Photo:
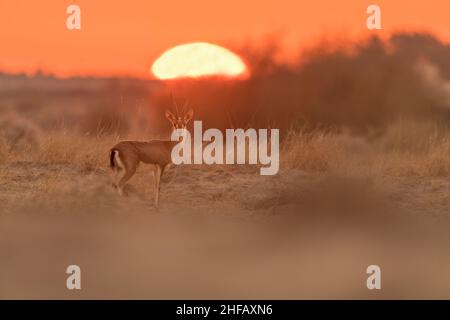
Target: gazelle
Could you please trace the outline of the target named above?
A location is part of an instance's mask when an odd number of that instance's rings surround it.
[[[172,148],[179,142],[168,140],[152,140],[148,141],[121,141],[111,148],[110,155],[110,167],[112,172],[113,186],[117,189],[119,194],[123,196],[123,188],[128,181],[135,173],[139,163],[150,164],[154,166],[154,204],[157,209],[159,206],[160,182],[164,172],[171,163],[171,154]],[[171,124],[173,129],[186,129],[188,122],[193,118],[193,109],[189,109],[189,111],[185,112],[187,105],[186,101],[180,113],[175,100],[173,100],[176,110],[176,116],[171,111],[166,110],[165,115]]]

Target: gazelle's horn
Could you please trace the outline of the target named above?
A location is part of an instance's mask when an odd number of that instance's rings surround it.
[[[177,118],[179,116],[179,112],[178,105],[174,97],[172,92],[170,93],[173,105],[175,106],[176,114]]]
[[[188,105],[189,105],[189,101],[190,100],[186,99],[183,105],[182,111],[183,113],[184,114]]]

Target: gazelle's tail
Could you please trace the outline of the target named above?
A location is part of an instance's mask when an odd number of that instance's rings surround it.
[[[117,150],[113,149],[110,152],[110,167],[113,169],[115,166],[115,162],[114,160],[116,152],[118,152]]]
[[[117,169],[119,170],[123,168],[119,155],[119,151],[116,149],[112,149],[110,153],[110,165],[111,169]]]

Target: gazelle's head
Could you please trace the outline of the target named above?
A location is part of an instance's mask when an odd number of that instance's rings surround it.
[[[180,109],[178,105],[172,97],[176,112],[175,113],[175,114],[168,110],[166,110],[165,115],[171,124],[173,128],[173,130],[182,129],[186,129],[187,125],[192,118],[194,113],[192,108],[191,108],[187,111],[186,112],[188,103],[186,101],[180,111]]]

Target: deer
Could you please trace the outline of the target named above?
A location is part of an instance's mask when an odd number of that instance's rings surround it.
[[[125,185],[134,175],[140,163],[148,164],[153,166],[154,184],[154,205],[157,211],[159,207],[160,187],[161,179],[164,173],[172,163],[171,158],[171,154],[173,147],[180,141],[162,140],[154,140],[145,141],[122,141],[118,143],[110,149],[110,166],[112,178],[112,185],[118,192],[120,196],[124,195],[123,189]],[[169,121],[172,126],[173,131],[180,129],[186,129],[187,125],[192,118],[194,113],[192,108],[185,112],[189,104],[185,101],[180,113],[178,105],[172,96],[172,100],[175,107],[175,114],[166,109],[165,116]]]

